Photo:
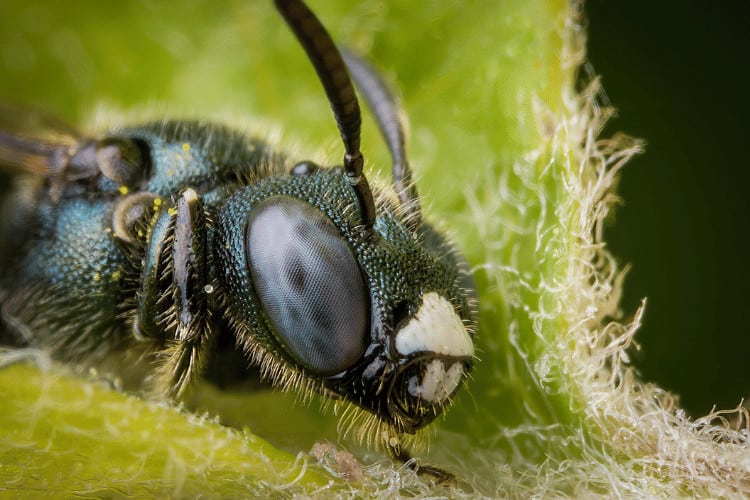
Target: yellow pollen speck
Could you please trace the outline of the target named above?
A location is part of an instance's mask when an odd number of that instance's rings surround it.
[[[123,195],[124,195],[128,194],[129,190],[130,189],[126,186],[120,186],[118,189],[119,193]]]
[[[119,281],[121,277],[121,271],[119,270],[117,270],[113,272],[111,277],[113,281]]]
[[[143,237],[144,235],[143,231],[140,228],[137,232],[137,234],[139,237]]]
[[[172,216],[176,215],[177,211],[175,208],[171,207],[167,210],[168,214]]]
[[[99,274],[98,272],[94,274],[93,277],[94,282],[99,282],[101,278],[100,273]]]
[[[158,198],[155,198],[153,202],[154,207],[157,208],[161,206],[163,202],[162,203],[162,199]]]
[[[182,146],[182,148],[185,153],[189,153],[190,149],[190,144],[188,143],[183,143]]]

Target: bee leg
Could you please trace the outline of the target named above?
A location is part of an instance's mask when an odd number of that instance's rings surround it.
[[[114,236],[127,248],[143,249],[148,232],[148,227],[160,205],[161,201],[157,195],[149,192],[138,192],[123,197],[115,206],[112,218],[112,231]]]
[[[213,290],[209,276],[207,243],[208,219],[201,200],[193,189],[187,188],[180,193],[173,206],[159,212],[150,233],[150,239],[144,258],[136,317],[133,328],[136,338],[155,340],[161,344],[157,356],[159,365],[155,381],[157,391],[168,397],[179,397],[200,372],[206,360],[210,342],[212,338],[210,324],[209,297]]]
[[[448,485],[457,483],[455,475],[438,467],[426,464],[420,464],[417,459],[413,458],[410,453],[403,449],[397,444],[395,446],[388,444],[388,451],[392,458],[396,459],[402,462],[408,467],[423,476],[429,476],[433,478],[436,484],[443,484]]]

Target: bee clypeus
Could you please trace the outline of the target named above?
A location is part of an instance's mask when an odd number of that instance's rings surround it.
[[[14,185],[4,197],[0,227],[2,339],[13,344],[47,348],[59,359],[88,363],[125,352],[139,352],[139,362],[149,369],[149,388],[171,398],[179,397],[197,376],[216,381],[221,373],[248,374],[253,366],[270,383],[294,391],[313,391],[350,404],[365,416],[360,422],[367,440],[379,442],[396,458],[408,459],[399,436],[414,434],[444,411],[472,368],[475,323],[473,294],[463,258],[441,234],[423,219],[406,157],[403,131],[395,101],[373,68],[353,54],[339,51],[313,13],[299,0],[276,0],[276,5],[312,61],[330,103],[345,149],[342,167],[322,168],[312,162],[293,160],[264,141],[219,125],[200,122],[166,121],[114,128],[100,136],[84,136],[62,131],[35,135],[17,131],[0,131],[0,163]],[[362,170],[359,106],[349,74],[371,108],[393,159],[393,187],[372,190]]]

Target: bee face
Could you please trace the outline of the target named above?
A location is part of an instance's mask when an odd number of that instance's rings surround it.
[[[346,181],[333,170],[324,170],[303,178],[269,179],[252,189],[239,191],[218,210],[215,247],[221,263],[234,325],[255,325],[245,333],[245,349],[253,359],[261,356],[267,375],[279,384],[292,379],[294,388],[306,386],[333,393],[377,415],[398,432],[414,433],[443,411],[471,368],[473,353],[471,303],[461,284],[464,277],[424,235],[409,228],[397,208],[384,201],[377,204],[378,215],[372,231],[366,231],[360,221],[356,199]]]

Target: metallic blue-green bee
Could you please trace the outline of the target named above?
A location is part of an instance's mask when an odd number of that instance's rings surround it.
[[[353,404],[370,416],[361,425],[396,457],[408,458],[396,437],[417,432],[443,411],[472,368],[475,323],[473,297],[463,257],[421,217],[416,189],[411,180],[396,103],[373,69],[351,53],[339,52],[321,24],[302,2],[279,0],[275,3],[312,61],[330,102],[345,148],[343,167],[321,168],[309,161],[295,161],[265,142],[219,125],[196,122],[168,121],[114,129],[100,137],[83,137],[70,133],[31,135],[17,131],[0,132],[0,164],[14,185],[4,195],[0,228],[2,339],[13,344],[48,348],[59,359],[87,362],[128,355],[150,369],[150,387],[169,397],[179,397],[197,376],[223,384],[248,376],[254,368],[272,384],[296,391],[315,391]],[[359,107],[349,73],[370,105],[393,158],[393,189],[371,190],[361,168]]]

